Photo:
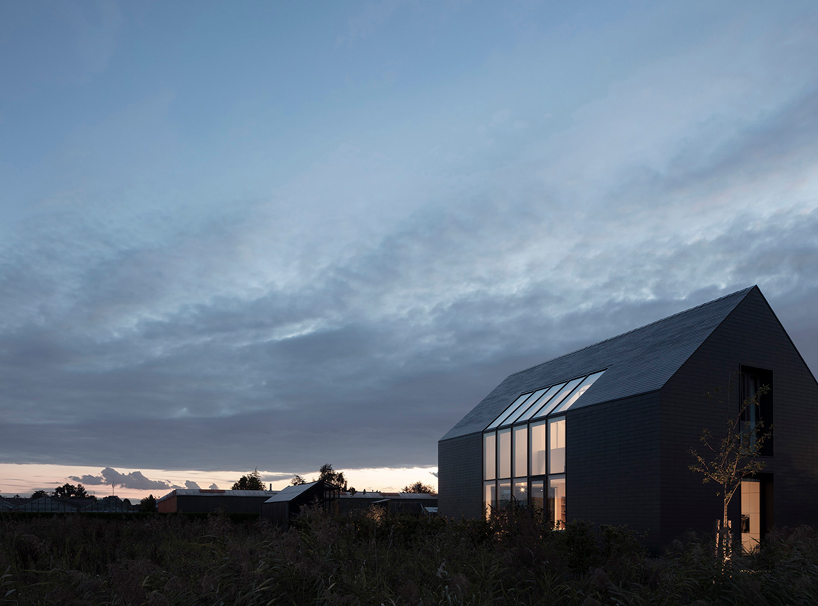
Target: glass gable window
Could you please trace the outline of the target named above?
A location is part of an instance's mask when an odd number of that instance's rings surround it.
[[[535,419],[544,417],[551,413],[574,389],[585,377],[581,377],[566,383],[562,389],[549,401],[547,405],[538,411],[533,418]]]
[[[498,449],[497,460],[497,468],[498,478],[511,478],[511,428],[498,431],[497,445]]]
[[[564,412],[570,408],[605,371],[601,371],[588,376],[563,402],[554,412],[554,414],[558,414]]]
[[[532,403],[526,411],[521,414],[518,420],[520,422],[527,421],[549,401],[560,389],[565,383],[561,383],[548,388],[546,392],[541,395],[536,401]]]
[[[549,432],[549,474],[565,473],[565,417],[555,419],[548,420]]]
[[[566,520],[566,417],[563,413],[573,406],[605,371],[601,370],[589,375],[585,375],[519,395],[483,432],[483,504],[488,513],[491,509],[502,509],[512,502],[539,508],[548,516],[554,529],[564,529]]]
[[[546,420],[530,424],[531,460],[531,476],[546,475]]]
[[[498,427],[526,401],[532,394],[528,393],[520,396],[500,415],[496,418],[494,422],[485,429],[489,430]]]
[[[484,480],[494,480],[496,472],[496,434],[492,432],[483,435],[484,468],[483,473]]]

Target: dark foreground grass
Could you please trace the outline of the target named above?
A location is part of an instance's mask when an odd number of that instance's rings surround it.
[[[374,511],[354,518],[337,518],[314,511],[307,513],[286,533],[264,522],[238,523],[220,515],[201,520],[161,515],[110,519],[70,515],[55,517],[23,517],[7,515],[0,519],[0,604],[112,604],[121,605],[298,604],[372,605],[411,604],[561,604],[742,605],[818,605],[818,533],[807,527],[772,533],[757,554],[736,559],[725,569],[717,564],[710,546],[693,536],[677,539],[661,557],[648,557],[629,531],[577,523],[560,532],[547,532],[526,511],[486,522],[458,522],[410,517],[382,517]]]

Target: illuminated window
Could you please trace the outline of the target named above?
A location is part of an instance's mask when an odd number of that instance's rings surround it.
[[[527,486],[528,482],[526,478],[519,478],[514,480],[513,487],[513,498],[518,504],[527,505],[528,501],[528,491]]]
[[[566,507],[565,477],[559,478],[549,478],[548,503],[549,520],[552,526],[555,530],[564,529],[567,520]]]
[[[540,421],[530,424],[530,430],[531,452],[531,476],[546,475],[546,421]]]
[[[504,429],[497,432],[498,436],[497,441],[497,461],[498,463],[497,468],[498,478],[511,478],[511,429]]]
[[[544,506],[544,482],[541,480],[531,481],[530,502],[532,507],[536,507],[542,509]]]
[[[507,506],[511,501],[512,495],[512,485],[510,480],[502,480],[498,482],[498,495],[497,503],[499,508],[503,508]]]
[[[528,475],[527,463],[528,463],[528,427],[524,425],[513,428],[513,435],[514,463],[513,476],[520,477]]]
[[[484,480],[494,480],[496,472],[496,434],[492,432],[483,435],[484,468],[483,473]]]
[[[496,485],[495,481],[484,482],[484,496],[483,503],[487,518],[489,516],[492,509],[496,508],[497,504]]]
[[[565,473],[565,417],[555,419],[548,420],[549,432],[549,474]]]

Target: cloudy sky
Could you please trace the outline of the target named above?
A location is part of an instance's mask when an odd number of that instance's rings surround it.
[[[413,479],[434,483],[438,439],[507,374],[744,287],[758,283],[812,369],[818,370],[818,15],[814,2],[493,2],[388,0],[356,3],[6,2],[0,5],[0,492],[7,494],[79,480],[105,491],[113,483],[156,492],[172,486],[223,484],[256,467],[273,483],[330,463],[369,487],[399,487]]]

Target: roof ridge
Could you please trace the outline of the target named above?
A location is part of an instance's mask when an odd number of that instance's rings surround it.
[[[714,304],[727,298],[735,296],[743,293],[746,294],[758,285],[754,285],[700,304],[691,308],[683,310],[630,330],[602,340],[573,351],[555,357],[508,375],[509,378],[560,359],[613,340],[618,339],[626,335],[636,332],[678,316],[689,313],[701,308]]]

